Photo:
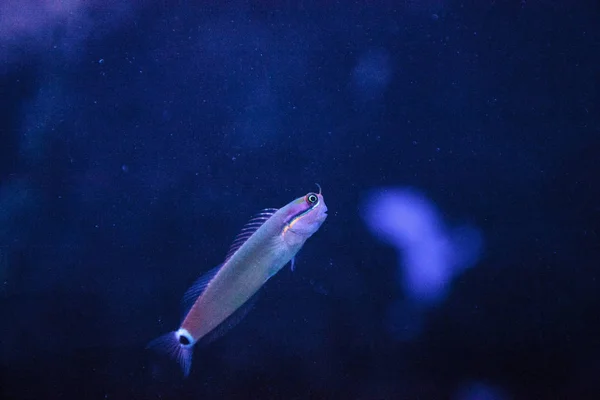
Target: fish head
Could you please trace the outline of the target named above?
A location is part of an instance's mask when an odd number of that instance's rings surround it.
[[[294,200],[284,207],[284,222],[283,235],[286,237],[286,242],[290,242],[287,238],[288,237],[294,241],[301,240],[302,243],[318,230],[327,217],[327,207],[322,196],[321,189],[318,193],[310,192],[305,195]]]

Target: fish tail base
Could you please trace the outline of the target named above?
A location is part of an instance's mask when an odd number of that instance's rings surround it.
[[[146,348],[176,360],[179,364],[185,377],[189,375],[191,368],[193,349],[194,344],[190,339],[191,337],[187,331],[180,328],[178,331],[173,331],[159,337],[149,342]]]

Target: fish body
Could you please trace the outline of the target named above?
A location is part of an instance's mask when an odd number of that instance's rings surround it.
[[[183,298],[191,305],[177,331],[171,332],[152,341],[147,347],[164,352],[178,360],[186,377],[190,373],[193,346],[202,339],[214,333],[225,322],[243,311],[243,307],[269,279],[291,261],[309,237],[318,230],[327,217],[327,210],[321,191],[297,198],[280,209],[265,209],[250,220],[235,239],[223,264],[198,279]]]

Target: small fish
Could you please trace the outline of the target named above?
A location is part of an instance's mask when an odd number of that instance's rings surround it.
[[[186,378],[190,374],[193,346],[200,340],[209,341],[219,336],[241,319],[249,309],[255,294],[265,283],[288,263],[294,268],[294,257],[304,244],[306,240],[318,230],[327,217],[327,208],[318,184],[319,193],[310,193],[294,200],[280,209],[265,209],[254,216],[243,228],[232,244],[224,262],[199,278],[184,295],[184,302],[189,308],[179,328],[150,342],[147,347],[164,353],[178,361]]]

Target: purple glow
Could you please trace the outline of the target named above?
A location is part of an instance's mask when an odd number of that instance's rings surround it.
[[[417,301],[436,302],[443,299],[452,277],[476,263],[481,252],[483,241],[482,235],[476,228],[467,226],[448,229],[435,205],[418,191],[407,188],[393,188],[374,191],[367,196],[365,203],[363,217],[366,224],[373,234],[381,240],[396,247],[402,255],[400,274],[400,280],[407,295]]]

